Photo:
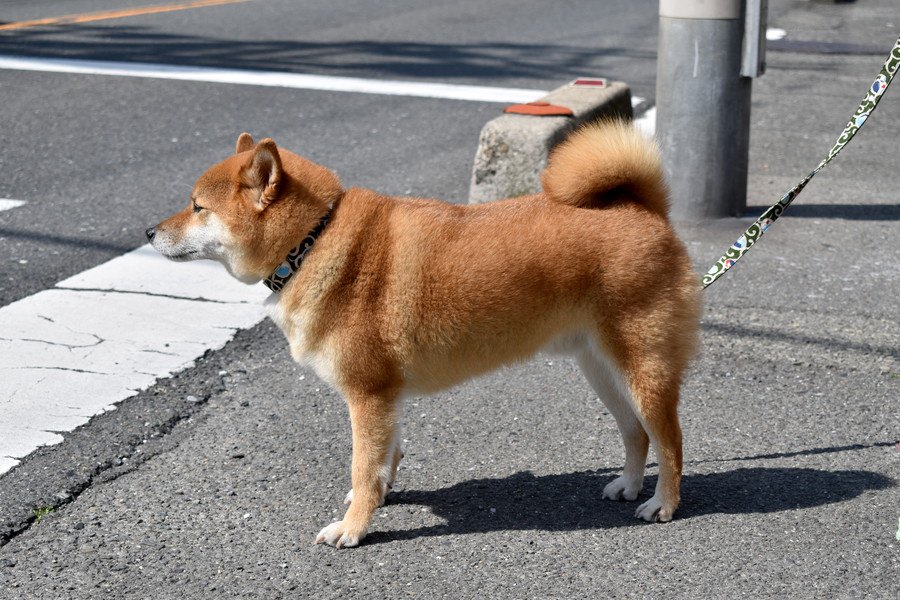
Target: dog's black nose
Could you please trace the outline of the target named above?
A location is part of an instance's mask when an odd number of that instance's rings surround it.
[[[149,241],[152,241],[156,233],[156,226],[148,228],[145,232],[145,233]]]

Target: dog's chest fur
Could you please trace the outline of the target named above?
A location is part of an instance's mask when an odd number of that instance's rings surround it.
[[[276,292],[269,296],[264,305],[269,316],[272,320],[282,331],[287,339],[292,357],[298,363],[313,369],[317,376],[332,387],[337,385],[333,356],[329,356],[328,347],[316,346],[310,343],[311,336],[309,331],[312,325],[308,311],[300,310],[289,315],[281,301],[281,292]]]

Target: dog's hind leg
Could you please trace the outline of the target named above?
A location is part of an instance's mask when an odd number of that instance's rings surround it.
[[[598,323],[596,341],[607,345],[597,347],[609,350],[611,364],[618,368],[630,393],[630,407],[649,438],[659,463],[659,473],[654,495],[636,509],[636,516],[647,521],[670,521],[680,501],[680,484],[682,468],[682,436],[678,414],[680,389],[685,371],[694,353],[699,322],[699,289],[692,273],[685,268],[681,279],[661,291],[634,298],[626,304],[627,308]]]
[[[315,539],[316,544],[324,542],[339,548],[356,546],[366,535],[373,513],[383,502],[387,476],[386,469],[394,466],[397,449],[396,417],[399,401],[395,394],[346,393],[351,420],[352,434],[352,500],[342,520],[325,526]]]
[[[659,462],[659,473],[654,495],[636,509],[635,516],[647,521],[670,521],[680,501],[680,484],[682,465],[682,438],[677,409],[679,396],[680,378],[668,378],[657,375],[651,376],[639,372],[633,376],[631,385],[642,422],[649,435]]]
[[[601,355],[598,350],[586,346],[575,354],[583,374],[617,422],[625,448],[625,463],[623,474],[605,486],[602,494],[603,498],[614,500],[635,500],[642,487],[649,442],[647,434],[635,413],[630,393],[622,376],[606,357]]]
[[[400,438],[400,426],[395,426],[394,438],[391,451],[389,455],[390,459],[390,463],[386,463],[383,467],[385,472],[383,474],[385,482],[385,494],[387,494],[393,487],[399,469],[399,465],[404,455]]]

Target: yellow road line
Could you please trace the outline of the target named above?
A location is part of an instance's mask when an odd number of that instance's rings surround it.
[[[131,9],[72,15],[17,22],[0,25],[0,31],[7,30],[14,30],[40,26],[76,24],[104,20],[170,12],[212,6],[245,2],[250,0],[196,0],[198,1],[158,6],[151,6]]]

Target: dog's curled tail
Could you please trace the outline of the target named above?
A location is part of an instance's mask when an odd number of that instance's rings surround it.
[[[599,208],[620,197],[628,198],[663,216],[668,214],[668,193],[663,174],[658,150],[654,142],[646,138],[629,123],[619,120],[608,120],[588,125],[575,132],[550,153],[547,169],[541,174],[544,192],[554,201],[582,208]]]

